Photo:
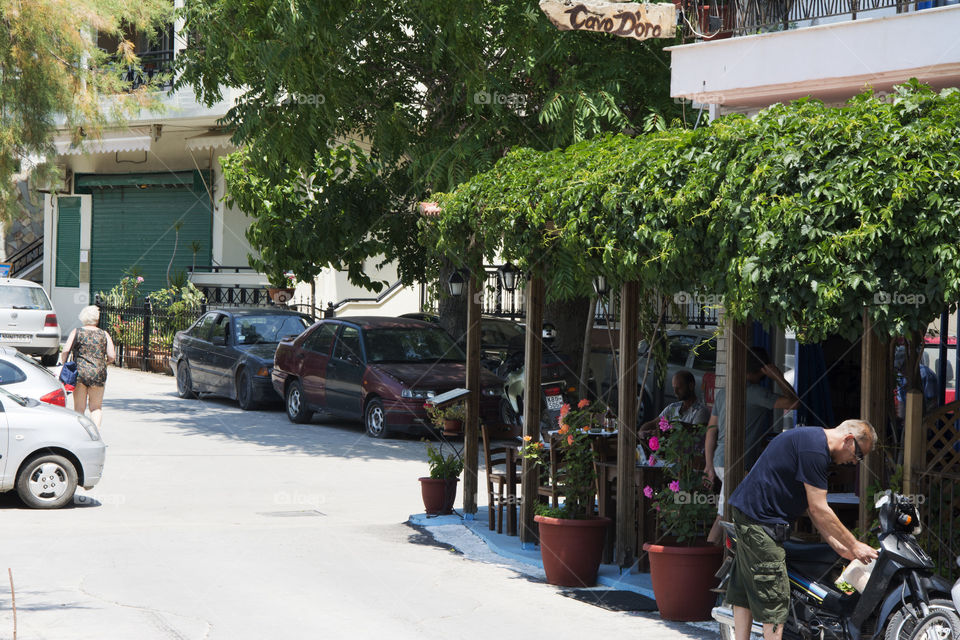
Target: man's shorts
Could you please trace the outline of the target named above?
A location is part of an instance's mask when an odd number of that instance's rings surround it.
[[[784,624],[788,618],[789,602],[789,584],[783,547],[775,542],[760,526],[736,509],[731,508],[737,536],[735,562],[727,588],[726,601],[731,605],[749,608],[755,621],[772,624]]]

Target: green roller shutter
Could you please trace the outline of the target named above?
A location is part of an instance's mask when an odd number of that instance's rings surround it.
[[[80,205],[81,199],[77,197],[58,197],[57,233],[56,238],[56,273],[55,284],[59,287],[79,287],[80,249]]]
[[[91,247],[91,294],[111,290],[131,269],[145,278],[140,290],[145,293],[167,287],[167,269],[172,256],[171,277],[194,263],[193,242],[200,246],[195,258],[197,265],[211,264],[211,208],[207,191],[193,181],[194,172],[172,174],[181,178],[178,183],[156,186],[144,180],[140,186],[126,186],[132,179],[128,176],[123,177],[124,186],[91,186],[93,225]],[[178,235],[175,226],[178,222],[181,226]]]

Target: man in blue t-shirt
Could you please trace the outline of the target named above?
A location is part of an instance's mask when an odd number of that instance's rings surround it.
[[[753,619],[763,623],[764,640],[780,640],[789,605],[789,588],[783,543],[787,536],[788,529],[799,516],[806,512],[827,543],[843,558],[869,563],[878,556],[877,551],[858,540],[840,521],[827,502],[827,472],[831,461],[838,464],[858,464],[876,445],[877,435],[870,423],[860,420],[847,420],[835,428],[800,427],[789,430],[774,438],[730,498],[737,539],[735,562],[727,590],[727,602],[733,606],[736,640],[748,640]]]

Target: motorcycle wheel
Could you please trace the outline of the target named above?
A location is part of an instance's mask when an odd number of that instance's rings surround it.
[[[522,427],[523,423],[522,408],[521,408],[520,413],[515,412],[509,401],[505,398],[501,398],[500,409],[500,418],[502,423],[516,427]]]
[[[911,640],[950,640],[954,638],[960,638],[960,619],[953,611],[946,609],[934,609],[918,622],[911,636]]]
[[[929,605],[930,613],[920,621],[906,606],[902,606],[893,613],[888,621],[884,636],[885,640],[910,640],[916,637],[915,632],[919,630],[920,622],[927,620],[937,613],[947,612],[956,616],[952,601],[944,599],[932,599]]]

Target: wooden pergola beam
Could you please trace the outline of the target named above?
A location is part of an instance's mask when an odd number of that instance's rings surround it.
[[[638,352],[639,330],[639,282],[628,282],[623,285],[621,291],[621,307],[619,352],[620,356],[618,383],[618,427],[617,476],[620,480],[618,484],[616,508],[617,519],[614,552],[616,563],[622,567],[632,565],[635,556],[637,515],[636,487],[633,480],[636,468],[637,432],[635,427],[637,418]]]
[[[466,401],[463,456],[464,464],[463,507],[464,512],[470,519],[477,511],[478,483],[478,462],[479,414],[481,387],[480,380],[480,354],[481,336],[480,325],[481,309],[479,292],[481,285],[475,273],[471,275],[468,279],[466,362],[466,387],[470,391]]]
[[[889,343],[880,338],[873,329],[873,325],[866,308],[863,313],[863,328],[861,352],[861,418],[870,422],[878,433],[878,441],[873,453],[868,454],[859,469],[859,510],[858,525],[861,531],[868,531],[871,522],[873,505],[869,501],[869,488],[876,484],[885,486],[883,470],[884,466],[884,458],[882,453],[889,413],[891,387],[890,382]]]
[[[746,323],[726,318],[724,334],[727,354],[727,368],[725,378],[725,442],[723,490],[725,499],[724,518],[729,521],[731,517],[729,498],[733,491],[742,481],[745,475],[744,460],[746,409],[746,375],[748,328]]]
[[[532,275],[526,287],[526,328],[525,349],[523,427],[524,436],[529,436],[535,441],[540,438],[541,404],[540,400],[541,386],[542,333],[545,286],[543,277]],[[521,490],[523,498],[521,504],[520,540],[523,545],[538,542],[538,531],[534,519],[539,483],[539,473],[537,465],[534,460],[524,458],[522,462]]]

